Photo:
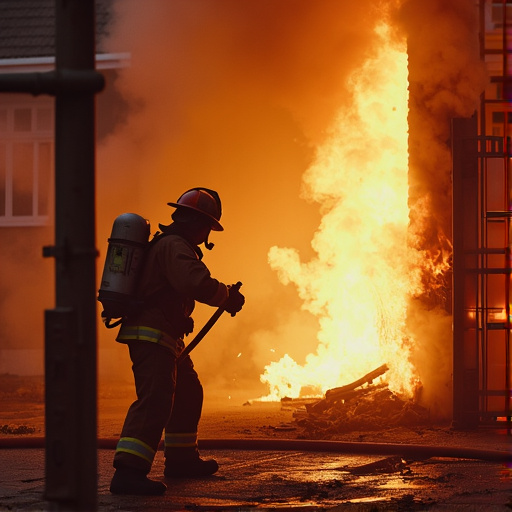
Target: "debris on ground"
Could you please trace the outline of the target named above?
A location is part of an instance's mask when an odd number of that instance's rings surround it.
[[[276,431],[293,431],[297,430],[297,427],[292,424],[288,423],[282,423],[279,425],[278,425],[270,427]]]
[[[295,424],[302,429],[301,438],[328,439],[341,433],[359,430],[378,430],[391,427],[404,426],[412,427],[429,423],[429,411],[425,408],[411,399],[400,396],[389,389],[386,383],[373,384],[373,381],[388,370],[387,365],[382,366],[350,384],[326,391],[324,398],[313,400],[298,400],[286,398],[282,400],[283,406],[296,407],[293,415]]]
[[[400,456],[392,456],[377,461],[359,466],[340,468],[355,475],[368,475],[377,473],[382,474],[396,473],[409,474],[411,471],[405,460]]]
[[[27,434],[31,434],[35,433],[36,429],[32,427],[25,425],[11,425],[5,424],[0,426],[0,434],[20,435]]]
[[[22,376],[10,374],[0,374],[0,399],[5,401],[28,402],[44,402],[44,378],[40,376]]]

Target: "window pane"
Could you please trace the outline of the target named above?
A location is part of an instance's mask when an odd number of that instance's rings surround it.
[[[5,210],[6,202],[6,156],[7,158],[6,149],[6,145],[2,143],[0,146],[0,216],[5,216],[6,212]]]
[[[0,132],[6,132],[7,130],[7,110],[2,108],[1,110],[0,108]]]
[[[37,114],[36,127],[37,131],[49,131],[53,129],[53,110],[50,108],[42,108],[37,110]]]
[[[25,216],[33,214],[33,147],[33,143],[15,143],[13,147],[13,216]]]
[[[503,123],[504,121],[504,112],[493,112],[492,115],[492,119],[493,123]]]
[[[14,132],[30,132],[32,128],[32,109],[28,108],[20,108],[14,110]]]
[[[51,175],[52,149],[52,144],[49,142],[44,142],[39,144],[38,175],[39,190],[38,201],[38,215],[48,215],[49,211],[48,207]]]

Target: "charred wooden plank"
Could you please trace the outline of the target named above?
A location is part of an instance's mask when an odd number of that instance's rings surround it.
[[[369,373],[357,380],[344,386],[327,390],[324,398],[313,403],[305,404],[307,412],[313,414],[321,414],[331,406],[335,402],[341,400],[350,400],[361,393],[355,392],[357,387],[367,383],[372,383],[374,379],[385,373],[389,367],[385,364]]]
[[[325,396],[326,400],[337,400],[337,397],[342,395],[342,394],[355,389],[360,386],[366,383],[372,383],[374,379],[375,379],[389,370],[388,366],[385,364],[369,373],[357,380],[347,385],[331,389],[326,391]]]

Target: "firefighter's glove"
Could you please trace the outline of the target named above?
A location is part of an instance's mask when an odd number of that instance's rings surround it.
[[[233,316],[235,316],[237,312],[241,310],[245,302],[245,298],[243,294],[236,288],[232,286],[228,286],[228,297],[224,304],[224,309]]]

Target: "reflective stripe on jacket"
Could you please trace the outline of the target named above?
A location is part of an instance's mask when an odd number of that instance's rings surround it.
[[[227,286],[212,277],[209,270],[201,260],[194,248],[186,239],[180,236],[171,234],[165,236],[151,247],[147,255],[138,290],[138,297],[142,302],[140,309],[132,314],[124,321],[122,325],[137,326],[150,326],[175,338],[180,338],[193,330],[191,315],[194,309],[196,300],[214,307],[219,306],[225,301],[228,295]]]
[[[143,326],[136,326],[122,325],[118,334],[116,341],[123,343],[132,340],[137,340],[153,342],[163,346],[172,351],[174,356],[178,357],[184,347],[184,343],[182,339],[175,339],[164,332],[154,328]]]

